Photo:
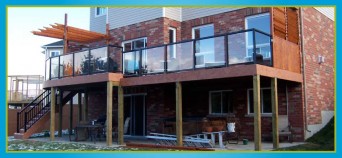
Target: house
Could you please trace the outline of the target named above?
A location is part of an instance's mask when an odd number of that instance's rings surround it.
[[[166,7],[153,8],[90,8],[90,31],[75,28],[67,25],[67,16],[64,24],[56,24],[44,30],[32,32],[36,35],[64,39],[64,51],[63,55],[46,59],[46,80],[43,86],[47,91],[46,107],[50,118],[55,118],[56,92],[66,94],[57,96],[60,103],[70,98],[65,97],[79,94],[80,101],[84,94],[84,103],[80,104],[78,116],[83,121],[94,121],[101,115],[106,115],[107,125],[107,144],[112,145],[112,127],[118,130],[118,144],[124,143],[124,135],[145,136],[152,132],[175,134],[181,147],[183,135],[202,133],[204,124],[203,118],[210,120],[212,126],[224,124],[230,119],[234,119],[239,125],[240,137],[255,141],[255,150],[261,150],[261,140],[273,140],[275,148],[279,143],[279,127],[285,124],[290,125],[294,141],[303,141],[319,130],[334,114],[334,79],[335,71],[334,62],[335,26],[333,9],[329,8],[274,7],[254,8],[179,8]],[[54,120],[51,119],[51,131],[55,131]],[[129,119],[129,126],[124,129],[124,121]],[[29,133],[29,129],[21,132],[26,138]]]

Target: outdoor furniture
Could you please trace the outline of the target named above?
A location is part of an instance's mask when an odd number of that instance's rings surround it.
[[[85,139],[86,140],[90,138],[92,142],[93,140],[95,145],[97,137],[99,135],[99,131],[104,130],[102,129],[106,126],[102,125],[96,124],[95,125],[89,124],[82,125],[81,123],[81,125],[77,125],[75,128],[75,141],[79,141],[82,139],[79,137],[83,134],[81,133],[85,132],[87,133]],[[82,131],[83,131],[83,132],[79,132]]]
[[[215,132],[202,132],[204,135],[205,133],[204,138],[205,139],[209,138],[208,137],[209,134],[211,137],[212,142],[215,143],[215,135],[218,135],[219,146],[220,148],[224,148],[223,141],[223,134],[227,132],[228,131],[219,131]]]
[[[184,136],[183,139],[183,145],[185,146],[192,147],[209,148],[213,148],[214,146],[211,140],[209,139],[202,138],[190,136]],[[150,135],[146,137],[149,139],[153,139],[156,143],[157,145],[168,146],[176,146],[177,144],[177,139],[175,135],[164,134],[156,133],[150,133]]]
[[[292,143],[293,141],[292,127],[291,126],[289,123],[288,119],[288,115],[278,115],[278,126],[279,136],[286,136],[288,137],[288,141]]]

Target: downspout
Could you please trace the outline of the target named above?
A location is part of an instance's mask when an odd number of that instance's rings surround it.
[[[305,131],[310,132],[312,131],[308,130],[307,110],[307,104],[306,87],[306,82],[305,65],[305,57],[304,44],[303,25],[303,15],[302,13],[303,11],[301,6],[299,10],[300,22],[300,49],[302,56],[302,67],[303,81],[302,88],[303,86],[304,103],[304,125]],[[305,137],[305,132],[304,134],[304,139]]]

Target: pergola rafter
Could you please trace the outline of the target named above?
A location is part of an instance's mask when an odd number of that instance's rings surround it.
[[[32,31],[33,34],[36,35],[61,39],[82,43],[90,43],[103,40],[107,40],[108,39],[108,35],[90,31],[70,26],[66,26],[62,24],[54,23],[56,24],[51,24],[50,27],[43,27],[43,29],[39,29],[39,31]],[[64,38],[67,37],[67,39]]]

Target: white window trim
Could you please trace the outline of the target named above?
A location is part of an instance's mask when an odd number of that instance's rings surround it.
[[[261,110],[261,114],[265,115],[269,115],[273,113],[272,112],[268,113],[264,113],[263,110],[264,107],[263,102],[263,90],[267,89],[271,90],[271,88],[270,87],[266,87],[264,88],[260,88],[260,100],[261,104],[260,102],[261,107],[260,112]],[[251,91],[253,94],[253,90],[254,89],[250,88],[248,89],[247,90],[247,108],[248,110],[247,115],[254,115],[254,113],[251,113],[250,110],[250,103],[249,92]]]
[[[100,17],[106,15],[107,15],[108,9],[109,8],[103,7],[95,7],[95,13],[94,11],[95,17],[95,18]],[[98,16],[97,12],[97,8],[105,8],[106,10],[103,14],[99,14]]]
[[[129,40],[123,41],[121,45],[123,48],[124,49],[124,45],[127,43],[129,43],[133,41],[144,39],[144,40],[147,46],[147,37],[141,37],[143,38],[138,38]],[[133,44],[132,46],[131,44],[131,50],[132,48]],[[123,50],[124,51],[125,53],[125,50]]]
[[[248,19],[250,19],[258,17],[267,16],[267,15],[270,16],[270,13],[268,12],[266,13],[265,13],[254,15],[249,16],[245,17],[245,29],[248,29]],[[253,44],[249,44],[248,41],[248,33],[245,34],[246,38],[245,36],[246,42],[246,58],[249,58],[253,57],[248,55],[248,50],[251,48],[253,48]],[[265,44],[257,44],[256,47],[262,48]],[[266,57],[268,58],[263,58],[266,59],[270,59],[270,57]],[[271,56],[270,54],[269,56]]]
[[[192,39],[195,39],[195,31],[194,30],[199,28],[212,27],[213,27],[214,30],[214,24],[207,24],[205,25],[197,26],[192,28]]]
[[[213,91],[209,91],[209,115],[219,115],[234,114],[232,113],[212,113],[211,106],[212,108],[211,101],[211,94],[217,92],[221,92],[221,96],[222,94],[222,92],[231,92],[234,90],[217,90]],[[222,106],[222,96],[221,98],[221,106]],[[221,111],[222,111],[222,107],[221,107]],[[233,106],[232,104],[231,106]],[[228,110],[229,112],[229,109]]]
[[[172,30],[173,30],[173,41],[169,41],[169,43],[175,43],[176,41],[177,36],[177,32],[176,28],[170,27],[167,29]],[[174,51],[173,56],[169,56],[173,59],[176,59],[176,53],[177,55],[176,51],[177,53],[176,48],[176,44],[175,44],[173,45],[172,46]]]

